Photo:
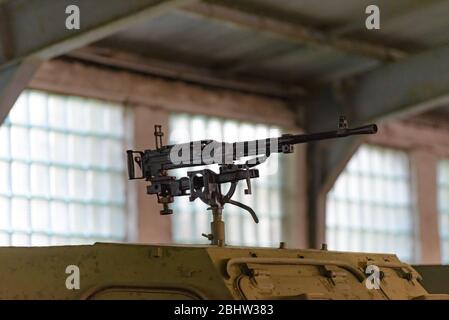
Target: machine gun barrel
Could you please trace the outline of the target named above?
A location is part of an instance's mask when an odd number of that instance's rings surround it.
[[[284,135],[278,138],[268,138],[264,140],[255,140],[243,142],[242,152],[238,152],[238,144],[242,144],[242,142],[233,143],[234,160],[238,160],[238,158],[242,157],[258,155],[264,155],[269,156],[272,152],[286,153],[291,152],[291,146],[298,144],[330,139],[346,137],[351,135],[374,134],[377,132],[377,125],[373,124],[368,125],[355,128],[341,128],[337,130],[316,133],[292,135],[290,134]],[[273,148],[273,144],[278,146]]]
[[[353,135],[372,134],[377,133],[377,125],[373,124],[355,128],[344,128],[332,131],[323,132],[307,134],[296,135],[280,137],[280,144],[297,144],[329,139],[345,137]]]

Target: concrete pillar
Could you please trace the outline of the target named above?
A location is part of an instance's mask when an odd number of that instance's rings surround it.
[[[282,240],[287,242],[287,248],[308,248],[308,235],[307,212],[307,197],[306,180],[307,176],[306,171],[306,145],[298,145],[295,149],[295,153],[290,155],[282,155],[285,159],[285,166],[283,169],[283,180],[285,184],[284,193],[284,219]]]
[[[441,264],[440,244],[438,218],[437,199],[438,190],[437,187],[437,172],[438,157],[426,148],[419,148],[411,151],[411,158],[414,190],[417,212],[416,224],[420,242],[418,255],[420,264]]]

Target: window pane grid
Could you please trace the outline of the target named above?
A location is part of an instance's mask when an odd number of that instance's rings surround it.
[[[267,162],[258,166],[260,178],[251,180],[253,195],[244,195],[245,186],[243,181],[238,184],[233,199],[248,205],[254,209],[260,220],[259,224],[254,223],[249,213],[235,206],[227,204],[224,209],[224,218],[226,226],[226,242],[232,245],[277,246],[280,240],[282,222],[283,218],[281,197],[283,193],[281,167],[278,163],[279,159],[276,155],[272,155]],[[194,116],[186,114],[173,114],[170,119],[170,144],[206,139],[211,139],[219,141],[232,142],[280,136],[281,132],[279,128],[271,126],[247,123],[205,116]],[[208,243],[208,240],[201,236],[201,233],[209,233],[211,216],[205,204],[198,200],[192,203],[188,201],[188,197],[180,197],[175,200],[174,207],[174,214],[172,218],[174,241],[182,243]],[[186,176],[187,171],[200,170],[196,168],[173,170],[178,177]],[[217,165],[205,166],[215,171],[219,170]]]
[[[57,133],[67,135],[83,137],[87,137],[91,138],[91,137],[103,139],[109,139],[121,141],[123,140],[123,136],[119,135],[105,133],[88,131],[70,130],[61,128],[53,127],[50,125],[42,125],[26,124],[18,122],[14,122],[8,118],[4,121],[3,125],[28,130],[33,130],[31,129],[37,130],[44,131],[48,133],[52,132],[53,133]]]
[[[410,167],[408,157],[405,152],[368,145],[362,145],[349,162],[347,166],[335,183],[327,198],[326,223],[328,247],[334,250],[397,253],[402,260],[413,261],[414,223],[412,201],[410,186]]]
[[[16,194],[8,194],[0,193],[0,197],[8,199],[17,199],[30,200],[28,201],[34,200],[38,200],[52,202],[59,202],[67,204],[72,204],[70,203],[83,205],[100,206],[107,206],[111,207],[124,208],[125,204],[120,201],[110,201],[88,200],[75,199],[65,198],[50,197]]]
[[[59,245],[91,243],[98,241],[122,241],[126,238],[124,185],[125,179],[123,152],[124,148],[124,108],[110,103],[77,97],[56,95],[38,91],[30,90],[22,93],[0,130],[0,245]]]
[[[442,259],[443,263],[449,263],[449,160],[445,159],[440,161],[438,167],[438,199],[439,221],[439,226],[441,245],[441,251]]]
[[[73,169],[85,171],[93,171],[102,172],[115,173],[122,174],[124,169],[115,168],[111,167],[110,168],[91,165],[84,166],[84,165],[71,164],[60,162],[33,160],[20,159],[8,157],[0,157],[0,161],[3,162],[13,163],[18,163],[23,164],[28,166],[35,165],[65,169]]]

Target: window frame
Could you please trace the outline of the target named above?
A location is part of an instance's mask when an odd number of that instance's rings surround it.
[[[60,163],[51,159],[51,148],[50,144],[51,134],[60,134],[72,137],[84,137],[105,138],[120,141],[121,147],[128,146],[132,141],[127,128],[131,114],[128,107],[119,103],[102,99],[82,96],[76,94],[55,92],[50,90],[34,89],[25,89],[21,94],[22,98],[26,100],[26,121],[22,123],[12,123],[9,114],[1,126],[7,128],[8,135],[7,139],[9,152],[7,160],[4,156],[1,161],[8,163],[8,170],[9,180],[11,185],[13,172],[12,164],[18,162],[27,166],[28,181],[31,181],[30,177],[32,166],[38,165],[45,167],[48,174],[48,183],[51,183],[50,173],[52,169],[59,167],[67,171],[68,180],[70,170],[80,170],[87,173],[93,170],[97,172],[113,172],[120,175],[123,180],[124,195],[120,205],[124,215],[122,220],[124,224],[124,230],[123,237],[113,235],[113,225],[106,236],[100,232],[91,233],[75,233],[69,229],[62,233],[54,232],[51,226],[51,206],[56,203],[62,203],[67,211],[67,217],[71,220],[70,207],[78,204],[83,205],[85,212],[98,205],[105,206],[115,206],[115,202],[103,202],[73,199],[68,197],[60,198],[54,197],[49,186],[46,195],[36,196],[29,187],[27,193],[22,195],[15,193],[10,184],[9,193],[2,196],[9,199],[9,211],[12,218],[12,199],[23,198],[28,204],[27,214],[30,221],[26,230],[15,230],[10,217],[8,230],[1,231],[9,234],[9,244],[13,245],[11,236],[18,232],[28,237],[28,246],[32,246],[32,236],[37,235],[43,235],[48,237],[48,246],[61,244],[53,244],[51,238],[56,237],[67,240],[63,245],[77,244],[67,242],[86,241],[93,239],[104,241],[111,241],[128,242],[136,228],[129,225],[129,217],[130,213],[127,195],[129,191],[127,187],[126,170],[126,162],[124,161],[121,169],[107,168],[102,168],[84,164],[72,163],[67,159]],[[116,135],[100,134],[76,129],[72,130],[66,127],[57,128],[50,123],[49,99],[58,99],[67,101],[70,99],[103,105],[107,108],[111,104],[121,108],[123,127],[123,132],[120,136]],[[16,159],[11,151],[11,128],[24,128],[28,135],[27,139],[28,151],[26,159]],[[31,223],[32,217],[32,201],[45,201],[48,205],[48,225],[47,230],[34,230]],[[48,149],[44,160],[32,159],[30,134],[32,130],[43,131]],[[45,98],[45,124],[37,124],[30,120],[31,113],[28,100],[32,94],[40,95]],[[125,157],[125,150],[123,150],[123,160]],[[70,183],[67,179],[66,185]]]
[[[332,195],[331,193],[340,176],[345,173],[347,167],[354,156],[363,146],[388,150],[397,151],[403,153],[407,156],[407,167],[408,175],[407,180],[409,199],[409,207],[410,221],[411,225],[409,230],[412,243],[410,253],[409,262],[415,262],[420,259],[420,255],[418,251],[420,244],[420,235],[418,225],[420,223],[418,213],[419,215],[417,201],[416,190],[415,169],[413,163],[414,160],[411,153],[411,150],[400,144],[384,144],[379,142],[374,138],[359,144],[352,155],[345,164],[342,170],[336,178],[334,182],[325,193],[323,199],[325,215],[324,222],[324,230],[326,242],[328,241],[328,213],[327,209],[329,204],[329,199]],[[342,251],[352,251],[348,249]],[[358,251],[367,251],[365,250],[355,250]],[[358,177],[361,173],[357,173]],[[397,252],[389,252],[395,254]],[[385,233],[385,230],[380,233]]]

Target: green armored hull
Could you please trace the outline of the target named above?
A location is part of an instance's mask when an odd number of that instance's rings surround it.
[[[7,299],[406,299],[445,298],[440,295],[429,295],[420,283],[420,275],[410,266],[400,262],[394,254],[347,253],[318,250],[201,246],[140,245],[98,243],[91,246],[73,246],[26,248],[0,248],[0,299]],[[380,287],[374,289],[369,274],[365,273],[369,265],[377,266],[380,271]]]

